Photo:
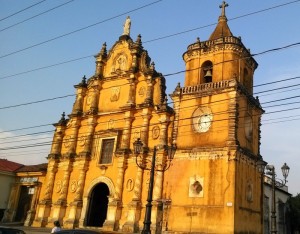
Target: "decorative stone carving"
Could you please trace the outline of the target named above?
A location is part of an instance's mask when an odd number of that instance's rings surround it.
[[[138,140],[136,139],[141,138],[141,133],[139,129],[138,129],[133,132],[133,136],[134,140]]]
[[[124,54],[120,54],[122,55],[117,56],[115,60],[112,68],[112,72],[123,71],[125,71],[127,67],[127,62],[128,64],[127,58]]]
[[[87,137],[85,135],[81,135],[79,138],[78,142],[80,146],[84,146],[86,142]]]
[[[70,119],[67,124],[67,128],[70,128],[75,126],[75,122],[76,122],[74,119]]]
[[[92,102],[92,98],[93,99],[91,95],[90,94],[87,98],[86,102],[87,106],[90,106]]]
[[[143,85],[141,88],[140,86],[138,93],[140,97],[143,97],[144,96],[146,92],[146,89]]]
[[[107,124],[107,129],[113,129],[115,124],[115,120],[111,119],[110,119]]]
[[[189,186],[189,197],[203,197],[203,178],[198,176],[193,176],[195,177],[190,177]]]
[[[131,179],[128,179],[126,183],[126,187],[127,191],[132,191],[134,187],[134,180],[130,178]]]
[[[157,139],[160,135],[160,130],[159,126],[154,126],[152,129],[152,137],[153,139]]]
[[[73,193],[75,193],[78,187],[78,184],[76,180],[72,180],[70,184],[70,191]]]
[[[56,180],[55,187],[55,191],[56,193],[60,193],[62,189],[62,185],[63,187],[62,182],[63,181],[59,180],[57,182]]]
[[[119,100],[120,92],[120,87],[112,87],[111,90],[111,96],[110,98],[111,102],[114,102]]]
[[[66,136],[63,141],[65,147],[68,148],[69,148],[71,144],[71,139],[72,141],[71,136]]]

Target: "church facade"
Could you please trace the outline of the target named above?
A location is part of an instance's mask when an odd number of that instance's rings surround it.
[[[140,34],[134,42],[130,36],[130,18],[127,16],[123,34],[108,52],[104,42],[100,52],[95,56],[96,64],[95,74],[75,85],[76,96],[72,111],[67,117],[63,114],[61,119],[56,123],[51,151],[48,157],[47,173],[40,189],[32,225],[36,227],[52,227],[55,220],[59,220],[64,228],[85,227],[98,227],[104,230],[134,233],[142,230],[145,213],[150,175],[148,169],[155,150],[155,167],[151,223],[151,230],[156,233],[263,233],[263,179],[257,168],[257,163],[263,161],[260,152],[260,127],[263,110],[258,99],[253,97],[253,78],[257,63],[243,44],[240,38],[233,35],[228,26],[224,2],[217,26],[207,41],[198,40],[188,46],[183,56],[186,67],[184,86],[178,84],[168,101],[166,91],[166,81],[163,75],[157,71],[142,43]],[[135,155],[133,145],[138,139],[143,145],[143,150],[139,156]],[[168,156],[168,149],[175,144],[177,149],[172,162]]]

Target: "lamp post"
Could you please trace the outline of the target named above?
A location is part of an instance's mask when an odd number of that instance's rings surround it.
[[[267,165],[266,167],[267,171],[266,174],[271,176],[272,184],[272,195],[271,220],[271,233],[277,234],[276,213],[276,206],[275,189],[283,187],[287,182],[286,178],[288,177],[289,171],[290,170],[289,166],[285,163],[284,164],[281,168],[284,179],[285,180],[280,180],[276,179],[275,167],[272,165]]]
[[[143,144],[139,138],[133,143],[134,151],[134,153],[136,157],[136,163],[139,168],[146,170],[150,170],[150,178],[148,192],[146,208],[144,221],[144,225],[143,229],[141,233],[144,234],[151,234],[151,214],[152,208],[153,194],[154,174],[155,170],[158,171],[165,171],[170,167],[172,159],[173,159],[176,151],[176,145],[172,144],[171,146],[166,146],[164,147],[167,151],[168,152],[166,164],[161,168],[163,169],[155,169],[156,163],[156,157],[157,147],[155,146],[153,150],[153,153],[151,163],[151,167],[149,168],[146,167],[143,162],[143,158],[142,157],[142,162],[140,165],[138,158],[139,157],[141,153],[147,153],[148,151],[144,146],[143,148]]]

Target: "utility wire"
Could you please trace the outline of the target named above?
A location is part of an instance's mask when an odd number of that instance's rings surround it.
[[[52,124],[41,124],[43,125],[39,125],[27,127],[15,129],[3,131],[0,131],[0,133],[12,132],[17,131],[30,129],[35,128],[43,127],[48,126],[52,126]]]
[[[29,105],[33,104],[40,103],[48,101],[52,101],[58,99],[66,98],[68,97],[75,96],[75,94],[71,94],[67,95],[58,97],[50,98],[42,100],[34,101],[26,103],[19,104],[13,105],[2,107],[0,107],[0,110],[5,109],[7,109],[17,107]]]
[[[60,99],[68,97],[75,96],[75,94],[68,94],[68,95],[57,97],[41,100],[31,102],[20,104],[13,105],[2,107],[0,107],[0,110],[5,109],[22,106],[33,104]],[[280,82],[287,81],[300,78],[299,76],[297,76],[295,77],[287,78],[282,80],[271,82],[266,83],[264,84],[260,84],[252,87],[256,87],[263,86],[269,84],[279,83]],[[282,87],[277,88],[269,90],[262,91],[254,93],[254,95],[255,95],[267,92],[275,91],[292,87],[299,86],[300,86],[300,84],[295,84],[297,85],[293,85]],[[265,54],[266,51],[270,52],[273,51],[277,51],[281,49],[285,49],[289,47],[291,45],[287,45],[287,46],[280,47],[263,51],[252,56],[255,56]],[[197,70],[203,67],[201,66],[196,68],[188,70],[184,70],[173,73],[167,74],[162,76],[171,76],[175,74],[186,72],[188,72],[192,70]],[[216,64],[215,65],[221,64],[222,63],[231,62],[231,60],[227,60]],[[127,85],[128,84],[123,84],[123,86]],[[109,87],[105,88],[107,89],[111,88]],[[300,41],[299,43],[296,44],[300,44]]]
[[[38,14],[26,19],[19,22],[6,27],[2,29],[0,29],[0,32],[4,31],[8,29],[23,23],[30,20],[42,15],[54,10],[60,7],[70,3],[74,1],[75,0],[71,0],[67,2],[59,5],[48,10]]]
[[[2,56],[2,57],[0,55],[0,58],[8,56],[9,55],[14,54],[27,49],[40,45],[71,34],[85,29],[96,25],[110,20],[121,16],[128,13],[128,12],[121,14],[107,19],[97,23],[88,26],[74,31],[70,33],[65,34],[31,46],[11,53],[7,55]],[[85,56],[67,61],[34,69],[2,77],[0,77],[0,79],[3,79],[35,71],[60,65],[88,58],[94,56],[92,55],[87,55],[89,56]],[[297,1],[293,1],[286,3],[278,5],[264,9],[243,15],[239,16],[230,19],[228,20],[233,20],[245,17],[251,15],[274,9],[280,7],[295,3],[300,1],[300,0],[295,0]],[[163,39],[177,35],[204,28],[212,26],[218,24],[216,23],[212,23],[214,24],[210,24],[193,29],[186,30],[182,32],[175,33],[170,35],[161,37],[143,42],[143,44]],[[277,50],[284,49],[294,46],[299,45],[300,43],[300,42],[296,42],[298,43],[291,44],[284,47],[280,47],[268,50],[255,54],[251,55],[253,56],[260,55],[260,54],[272,52]],[[180,72],[172,73],[174,75],[182,73],[182,71],[178,71]],[[140,9],[138,8],[133,10],[131,11],[134,11]],[[146,6],[140,7],[142,8],[148,6],[147,4]],[[157,3],[158,2],[154,2],[153,4]]]
[[[111,20],[127,14],[141,9],[157,3],[163,0],[159,0],[159,1],[154,2],[143,6],[115,16],[109,18],[104,20],[87,26],[73,31],[53,38],[36,44],[30,46],[10,53],[5,55],[0,56],[0,59],[20,52],[25,50],[30,49],[35,47],[52,41],[61,38],[75,33],[86,29],[97,25]],[[298,2],[300,1],[300,0],[295,0],[297,1],[293,1],[286,3],[278,5],[264,9],[249,13],[248,13],[244,15],[238,16],[231,19],[229,20],[233,20],[241,18],[260,13],[266,11],[281,7]],[[147,43],[167,38],[182,34],[200,29],[212,26],[217,24],[218,23],[213,23],[211,24],[210,24],[192,29],[187,30],[169,35],[149,40],[143,43]]]
[[[15,146],[9,146],[1,148],[0,147],[0,151],[13,150],[27,148],[38,147],[43,146],[47,146],[52,145],[53,142],[51,141],[47,142],[44,142],[40,143],[23,145]],[[74,137],[76,138],[70,138],[66,140],[63,140],[62,143],[77,141],[78,139],[78,137]],[[185,132],[180,132],[181,136],[181,137],[187,134],[186,133],[190,134],[189,135],[193,133],[189,131]],[[233,118],[228,118],[226,119],[221,119],[213,122],[227,121]],[[292,110],[290,109],[284,109],[286,110],[275,111],[271,113],[273,113],[282,112]],[[182,127],[191,125],[191,123],[187,123],[189,124],[186,124],[178,126],[178,127]],[[136,126],[131,128],[132,130],[141,128],[141,126]],[[160,123],[152,123],[151,122],[150,127],[158,124]],[[93,137],[93,140],[97,139],[96,138],[95,134]],[[186,119],[190,119],[194,117],[187,117],[189,118],[184,118]],[[221,127],[225,129],[226,126],[223,126]],[[241,118],[243,117],[239,117],[237,118]],[[299,108],[296,109],[300,109],[300,106]],[[81,133],[84,134],[86,133]],[[291,121],[293,121],[292,119]]]
[[[69,60],[65,61],[50,65],[45,66],[38,68],[33,69],[26,71],[21,72],[14,74],[1,77],[0,76],[0,80],[10,78],[16,76],[18,76],[24,74],[30,73],[36,71],[42,70],[44,69],[53,67],[69,63],[85,59],[90,58],[91,58],[95,55],[90,55],[82,57]]]
[[[11,17],[20,13],[33,7],[46,1],[47,0],[43,0],[37,3],[27,7],[12,14],[1,19],[0,20],[1,21],[5,20]]]
[[[176,36],[194,31],[213,26],[218,24],[216,23],[212,23],[204,26],[197,27],[192,29],[190,29],[175,33],[164,36],[163,36],[145,41],[144,43],[154,42],[155,41],[164,39]],[[300,1],[300,0],[295,0],[297,1],[293,1],[267,8],[256,11],[239,16],[233,17],[234,18],[229,18],[228,21],[230,21],[246,17],[256,14],[261,13],[266,11],[275,9],[281,7],[298,2]]]
[[[56,40],[70,35],[84,30],[95,26],[97,25],[111,20],[128,14],[132,12],[137,11],[146,7],[148,7],[152,5],[162,1],[163,0],[159,0],[142,6],[117,15],[106,19],[95,23],[79,29],[69,32],[64,34],[47,40],[33,45],[27,47],[4,55],[0,56],[0,59],[3,58],[7,57],[11,55],[16,54],[23,51],[39,46],[50,42]]]

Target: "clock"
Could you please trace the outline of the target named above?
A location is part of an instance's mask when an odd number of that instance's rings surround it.
[[[201,115],[198,119],[198,124],[199,132],[207,132],[209,129],[211,125],[212,119],[212,115],[210,114],[204,113],[206,114]]]
[[[203,133],[207,132],[210,128],[212,124],[213,116],[212,112],[211,112],[210,108],[206,107],[198,107],[194,112],[192,116],[192,124],[194,131],[201,133]]]

